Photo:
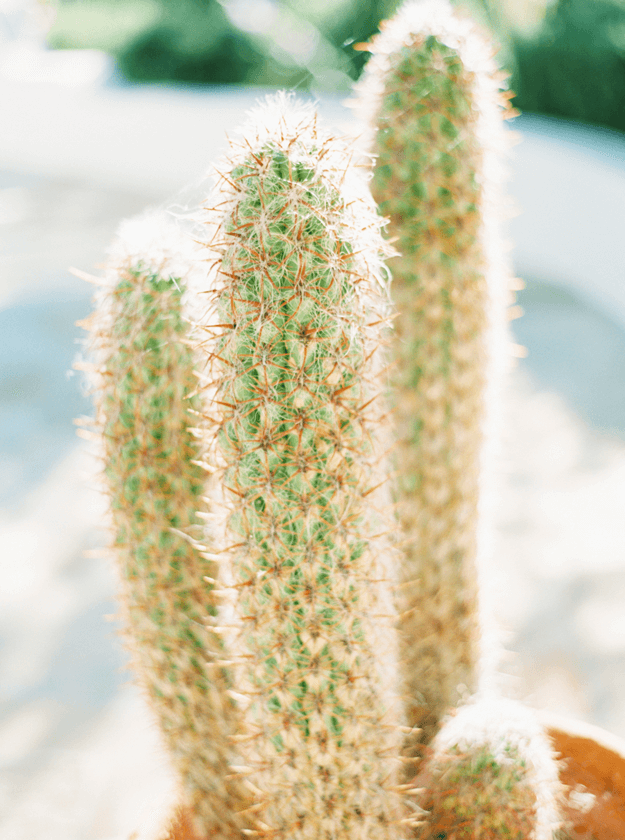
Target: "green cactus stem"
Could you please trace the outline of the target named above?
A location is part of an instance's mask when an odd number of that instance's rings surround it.
[[[380,443],[380,332],[388,316],[388,293],[379,262],[384,249],[379,218],[350,165],[350,148],[319,131],[313,110],[281,98],[261,107],[225,163],[217,203],[223,215],[211,244],[217,258],[215,318],[220,327],[205,349],[211,358],[216,395],[211,415],[214,426],[207,448],[213,462],[222,464],[220,475],[227,518],[227,565],[230,570],[231,652],[241,701],[246,707],[246,729],[241,735],[242,772],[257,791],[254,831],[259,835],[293,840],[389,838],[402,836],[414,818],[396,788],[400,742],[394,671],[392,582],[379,493],[384,467]]]
[[[202,523],[195,512],[206,508],[202,498],[206,471],[197,463],[203,453],[193,430],[201,407],[187,325],[181,311],[189,267],[184,265],[185,247],[157,217],[127,225],[121,235],[90,326],[97,365],[97,422],[100,427],[113,532],[113,545],[121,580],[121,601],[134,667],[158,720],[182,787],[181,799],[199,836],[218,832],[220,837],[238,836],[239,821],[235,813],[243,808],[237,784],[228,781],[235,708],[227,693],[228,678],[219,662],[223,657],[220,639],[208,626],[217,609],[214,593],[215,564],[205,558]],[[153,228],[149,247],[135,247],[134,238],[145,228]],[[168,253],[166,240],[175,240]]]
[[[558,779],[557,763],[548,740],[531,711],[513,702],[492,698],[463,706],[456,715],[443,724],[414,782],[423,789],[420,803],[429,814],[416,832],[417,840],[433,840],[444,837],[450,840],[553,840],[561,826],[559,807],[562,791]]]
[[[403,540],[401,658],[409,704],[408,723],[422,729],[422,741],[430,741],[443,714],[479,686],[480,636],[476,565],[480,468],[491,340],[505,309],[506,276],[492,219],[496,146],[504,146],[501,122],[507,101],[500,92],[501,78],[491,60],[492,50],[469,21],[459,17],[447,2],[406,3],[368,47],[372,54],[360,87],[359,105],[374,132],[371,148],[376,156],[372,187],[381,215],[390,219],[386,232],[401,255],[391,260],[393,301],[397,311],[391,354],[396,367],[391,392],[398,443],[395,456],[398,517]]]

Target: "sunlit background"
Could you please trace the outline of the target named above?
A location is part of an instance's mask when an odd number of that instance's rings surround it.
[[[165,200],[184,206],[192,192],[178,190],[200,181],[255,98],[279,86],[316,99],[327,124],[349,131],[353,119],[343,103],[367,56],[356,48],[399,3],[387,0],[0,0],[0,564],[0,837],[7,840],[125,840],[135,827],[149,832],[169,798],[172,785],[154,728],[124,666],[126,658],[115,632],[114,578],[110,559],[102,556],[104,502],[95,490],[94,466],[87,444],[76,439],[73,418],[91,412],[79,375],[71,367],[81,352],[79,320],[89,314],[92,288],[68,272],[69,266],[96,273],[119,220]],[[511,323],[516,341],[528,350],[512,372],[506,395],[496,529],[487,574],[493,608],[509,655],[502,662],[505,690],[531,704],[588,720],[625,737],[625,134],[625,0],[474,0],[471,11],[495,32],[522,115],[511,127],[522,139],[511,155],[509,193],[518,212],[509,225],[514,271],[527,282],[518,299],[524,315]]]

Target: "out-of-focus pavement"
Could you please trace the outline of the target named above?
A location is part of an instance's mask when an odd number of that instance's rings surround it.
[[[5,840],[122,840],[137,826],[156,822],[172,788],[156,732],[124,667],[125,657],[115,631],[114,574],[109,560],[92,551],[103,544],[104,502],[96,490],[95,465],[85,446],[75,439],[72,419],[91,410],[71,367],[82,337],[74,322],[89,313],[91,288],[68,273],[68,265],[94,272],[120,219],[166,199],[187,182],[198,179],[225,146],[225,131],[234,129],[257,93],[65,87],[3,80],[0,85],[4,127],[0,137],[0,559],[0,836]],[[526,213],[513,223],[516,270],[529,279],[520,299],[526,315],[513,324],[517,342],[528,346],[529,356],[517,365],[507,390],[496,532],[489,574],[491,600],[511,654],[504,664],[509,692],[536,705],[584,718],[625,736],[625,378],[624,139],[567,130],[548,121],[528,119],[515,127],[527,136],[513,158],[512,193]],[[322,101],[321,114],[338,129],[350,122],[349,114],[336,100]]]

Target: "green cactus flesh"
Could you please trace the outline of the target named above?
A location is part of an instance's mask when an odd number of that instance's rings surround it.
[[[392,604],[384,602],[383,538],[374,534],[379,518],[373,502],[380,454],[376,439],[376,359],[387,301],[359,246],[376,261],[383,246],[375,214],[362,199],[346,200],[340,186],[348,163],[345,152],[336,171],[326,162],[336,151],[316,133],[314,121],[282,123],[281,134],[248,143],[231,166],[224,187],[228,209],[222,223],[217,318],[223,329],[214,346],[217,418],[214,444],[222,461],[232,558],[234,607],[242,627],[237,641],[239,692],[248,698],[248,737],[240,746],[258,796],[255,831],[283,838],[387,838],[399,835],[393,754],[399,755],[397,729],[378,662],[392,658]],[[356,202],[366,231],[358,231],[359,247],[348,222]]]
[[[474,77],[464,67],[458,52],[431,35],[410,35],[403,46],[390,55],[377,117],[376,160],[372,188],[382,215],[390,219],[387,231],[401,255],[391,260],[393,300],[397,310],[392,348],[395,374],[391,393],[398,441],[396,460],[398,516],[404,540],[402,650],[407,695],[413,700],[408,723],[422,727],[424,741],[431,738],[443,713],[476,687],[479,640],[475,560],[479,462],[482,439],[483,397],[486,372],[485,335],[487,324],[488,291],[481,237],[481,188],[479,179],[482,151],[475,129]]]
[[[119,267],[117,285],[109,291],[100,316],[111,322],[107,330],[95,322],[104,367],[99,405],[106,461],[105,473],[110,493],[115,545],[122,581],[122,596],[135,667],[156,713],[183,786],[185,800],[194,816],[197,830],[204,834],[218,827],[223,837],[233,833],[237,798],[226,778],[229,771],[227,738],[233,712],[224,673],[209,663],[222,658],[219,642],[207,625],[215,611],[215,598],[205,577],[214,578],[214,564],[204,559],[201,546],[196,543],[202,533],[196,512],[201,506],[205,471],[195,463],[201,454],[191,430],[193,418],[190,412],[199,410],[191,351],[185,342],[186,328],[181,315],[182,280],[153,273],[139,262]]]

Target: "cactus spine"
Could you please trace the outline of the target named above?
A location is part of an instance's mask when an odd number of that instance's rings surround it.
[[[391,392],[398,443],[396,454],[396,500],[404,545],[402,623],[400,629],[406,693],[410,699],[409,724],[422,727],[425,742],[432,738],[444,713],[477,688],[480,655],[476,560],[480,462],[483,442],[484,398],[489,362],[487,351],[489,324],[498,269],[489,228],[488,145],[499,142],[502,98],[489,47],[468,21],[458,18],[443,1],[407,3],[368,46],[372,53],[360,90],[360,103],[375,133],[372,146],[376,157],[372,189],[382,215],[390,218],[387,231],[401,254],[391,262],[393,299],[397,313],[392,346],[395,374]]]
[[[100,426],[113,529],[113,540],[121,581],[124,616],[135,668],[156,714],[182,785],[182,801],[194,818],[195,829],[204,836],[218,828],[222,837],[235,834],[237,786],[228,781],[230,744],[226,738],[233,728],[234,708],[226,692],[228,683],[221,667],[210,664],[222,658],[220,641],[208,626],[217,606],[209,579],[214,577],[214,564],[204,558],[201,522],[195,512],[201,508],[205,471],[196,463],[202,453],[192,430],[199,407],[193,357],[181,308],[186,278],[163,252],[163,243],[172,233],[153,217],[143,224],[158,227],[150,241],[153,248],[131,253],[140,223],[129,224],[118,239],[107,282],[100,292],[98,313],[92,320],[92,343],[98,363],[97,420]]]
[[[378,381],[380,330],[388,314],[388,295],[380,272],[383,247],[379,221],[351,169],[349,148],[319,132],[313,111],[279,100],[259,110],[240,144],[233,145],[217,204],[225,211],[212,243],[217,256],[216,301],[218,336],[207,343],[216,391],[208,449],[221,468],[227,534],[232,614],[240,624],[232,642],[238,691],[248,705],[239,750],[257,794],[253,831],[282,838],[387,838],[402,835],[400,800],[394,784],[400,747],[393,690],[393,612],[386,540],[382,535],[375,490],[383,466],[379,443]]]

